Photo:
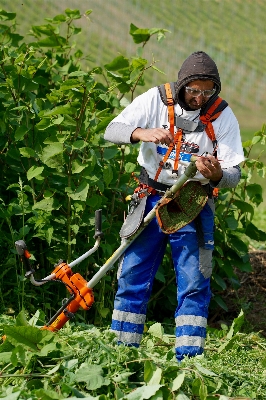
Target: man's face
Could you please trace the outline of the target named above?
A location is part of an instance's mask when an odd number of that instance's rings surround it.
[[[185,87],[185,92],[184,96],[186,105],[188,105],[192,110],[196,110],[201,108],[209,99],[215,92],[214,88],[215,88],[214,82],[210,80],[196,80],[189,82]],[[208,92],[203,92],[206,91]]]

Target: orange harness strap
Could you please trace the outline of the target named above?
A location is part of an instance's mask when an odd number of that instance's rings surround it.
[[[175,121],[174,114],[174,102],[171,88],[170,83],[166,83],[165,86],[166,95],[168,111],[168,117],[170,126],[169,129],[174,139],[174,125]]]
[[[209,138],[214,142],[216,139],[212,123],[211,122],[211,121],[216,119],[220,115],[222,111],[215,113],[217,114],[212,115],[212,114],[222,101],[222,100],[219,96],[215,102],[214,102],[205,115],[200,116],[200,121],[201,119],[202,123],[206,125],[206,132]]]
[[[209,138],[211,139],[214,146],[214,150],[215,152],[215,148],[216,140],[215,133],[213,127],[211,120],[212,121],[218,118],[222,111],[217,112],[213,116],[212,114],[219,105],[221,104],[222,100],[219,96],[216,101],[211,106],[206,114],[201,116],[200,119],[206,126],[205,130]],[[213,191],[213,197],[218,198],[219,188],[214,188]]]
[[[154,178],[156,182],[162,170],[164,164],[172,151],[176,146],[176,152],[174,166],[174,171],[178,171],[178,164],[180,151],[182,142],[181,143],[182,137],[182,129],[178,129],[178,130],[175,135],[174,131],[175,123],[174,106],[174,102],[170,83],[166,83],[165,88],[167,103],[168,110],[169,130],[173,137],[174,141],[170,144],[166,153],[162,161],[160,162],[159,167]]]
[[[154,178],[154,179],[156,182],[160,174],[162,169],[165,162],[168,158],[170,154],[174,147],[174,143],[171,143],[169,146],[167,151],[162,161],[160,161],[159,165],[159,169],[158,167],[156,174]]]
[[[166,153],[163,158],[163,160],[159,163],[159,167],[155,175],[154,180],[157,181],[163,167],[169,156],[175,147],[176,151],[173,171],[178,171],[178,164],[181,147],[183,130],[180,127],[177,131],[175,135],[174,131],[175,125],[174,102],[170,83],[164,84],[165,90],[168,112],[169,130],[173,137],[173,143],[170,144]],[[218,118],[222,111],[220,111],[212,115],[223,100],[219,96],[209,109],[205,115],[200,116],[200,120],[206,127],[205,129],[208,136],[212,142],[215,150],[216,139],[214,129],[211,121],[212,121]],[[218,196],[218,189],[214,189],[214,195]]]
[[[182,138],[183,130],[179,128],[176,134],[174,142],[176,146],[176,154],[175,159],[173,172],[177,172],[178,170],[178,164],[180,151],[182,142]]]

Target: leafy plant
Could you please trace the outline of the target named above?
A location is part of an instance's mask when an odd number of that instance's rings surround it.
[[[114,111],[122,108],[122,101],[127,92],[133,98],[136,87],[144,84],[144,73],[150,68],[155,68],[155,59],[150,63],[141,57],[142,49],[152,35],[157,35],[160,41],[164,35],[165,29],[140,30],[136,27],[131,26],[131,33],[136,43],[142,43],[142,48],[137,51],[138,55],[130,59],[121,55],[103,67],[96,67],[88,71],[82,69],[80,61],[84,56],[81,50],[75,48],[74,37],[81,32],[74,24],[76,20],[89,17],[90,9],[82,16],[78,10],[65,9],[65,14],[46,19],[46,24],[32,27],[30,34],[33,39],[28,43],[23,42],[23,37],[16,33],[15,14],[0,10],[0,17],[3,22],[0,32],[1,38],[0,84],[1,88],[0,105],[0,130],[1,192],[2,264],[5,269],[1,277],[1,286],[6,289],[1,292],[2,311],[15,308],[16,312],[25,307],[32,311],[43,303],[46,311],[52,313],[65,293],[65,288],[59,288],[55,293],[46,288],[33,290],[25,279],[20,261],[14,254],[14,241],[23,238],[29,246],[33,260],[37,261],[37,274],[43,277],[50,273],[53,264],[61,258],[69,262],[87,251],[94,243],[94,214],[97,209],[103,209],[103,221],[104,241],[98,253],[80,265],[81,273],[88,278],[95,273],[104,258],[108,258],[119,244],[119,231],[127,207],[125,198],[132,190],[131,173],[137,169],[135,161],[137,148],[123,146],[116,148],[102,139],[103,131],[114,116]],[[92,321],[97,324],[110,315],[113,293],[113,277],[111,273],[103,279],[97,295]],[[11,293],[16,295],[16,306],[12,299]],[[145,31],[145,40],[138,35]],[[15,268],[15,276],[9,272]]]
[[[217,291],[225,290],[228,284],[236,290],[240,285],[236,271],[251,272],[252,269],[249,260],[249,245],[251,240],[259,242],[266,240],[266,233],[256,227],[252,221],[256,209],[263,200],[263,191],[260,185],[250,181],[254,176],[265,177],[266,167],[260,160],[260,153],[256,159],[251,159],[250,154],[254,146],[265,146],[265,124],[262,129],[254,134],[252,139],[243,143],[246,159],[242,166],[242,177],[240,182],[236,188],[232,190],[223,189],[220,194],[218,203],[216,209],[216,232],[215,239],[216,243],[214,255],[214,259],[213,288]],[[214,299],[222,308],[226,309],[226,305],[218,293]]]
[[[1,388],[0,393],[1,398],[22,399],[58,399],[67,398],[106,399],[110,398],[130,400],[151,399],[167,399],[174,398],[180,400],[194,399],[205,400],[228,400],[238,395],[250,399],[264,399],[265,391],[265,340],[256,334],[244,335],[239,332],[244,320],[241,312],[228,330],[208,330],[205,356],[200,356],[177,363],[175,359],[174,350],[175,336],[166,334],[161,324],[153,324],[147,331],[139,349],[116,344],[115,335],[107,330],[81,323],[67,325],[56,334],[38,329],[35,324],[39,322],[39,312],[28,322],[24,313],[20,313],[16,320],[4,317],[0,318],[0,329],[7,337],[0,347]]]
[[[90,16],[90,9],[82,16],[78,10],[65,9],[65,13],[47,19],[45,24],[32,27],[30,34],[32,39],[26,43],[21,35],[16,33],[15,14],[0,10],[1,55],[0,66],[0,122],[1,202],[0,207],[2,272],[0,297],[2,312],[16,313],[25,307],[31,313],[41,307],[49,319],[65,296],[65,287],[59,287],[55,290],[48,285],[34,288],[25,279],[22,265],[14,250],[14,241],[24,238],[29,247],[36,270],[36,276],[44,277],[51,272],[53,264],[63,259],[69,262],[83,254],[94,245],[94,212],[102,208],[104,237],[99,251],[79,265],[80,273],[88,280],[96,273],[103,260],[110,257],[119,244],[119,231],[127,208],[126,197],[132,193],[134,184],[131,173],[138,173],[136,162],[138,146],[115,146],[103,140],[103,133],[110,120],[134,97],[137,87],[144,86],[146,73],[150,68],[160,72],[154,59],[150,62],[142,57],[144,47],[155,34],[158,40],[164,39],[167,29],[140,29],[131,23],[130,34],[138,46],[135,57],[130,58],[120,55],[103,66],[96,66],[87,72],[81,64],[86,58],[82,51],[75,47],[74,38],[82,29],[75,27],[75,21]],[[220,190],[216,211],[216,233],[212,284],[215,295],[213,305],[227,309],[222,297],[223,292],[229,285],[236,289],[239,285],[237,271],[250,271],[248,240],[258,241],[265,240],[266,234],[253,224],[254,210],[262,200],[262,189],[260,185],[250,182],[255,173],[264,176],[266,166],[258,159],[250,159],[251,148],[265,145],[265,126],[260,131],[255,133],[253,139],[243,144],[247,158],[242,167],[242,181],[235,190]],[[157,273],[149,309],[149,319],[171,324],[171,320],[176,304],[176,289],[172,271],[171,255],[168,250],[162,265]],[[109,323],[115,289],[115,275],[111,271],[101,281],[100,285],[95,288],[95,307],[87,314],[81,313],[76,317],[83,321],[100,325]]]

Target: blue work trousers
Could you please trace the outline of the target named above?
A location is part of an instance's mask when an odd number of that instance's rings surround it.
[[[175,313],[176,331],[176,340],[175,347],[177,360],[181,361],[184,355],[193,356],[203,353],[207,324],[208,308],[211,296],[210,279],[212,268],[213,233],[214,223],[214,211],[213,200],[209,199],[197,219],[200,223],[200,229],[196,229],[196,223],[193,221],[178,231],[168,235],[162,232],[155,217],[150,223],[129,247],[121,259],[118,271],[118,289],[115,298],[111,329],[118,336],[118,342],[127,345],[139,346],[142,336],[146,316],[147,304],[151,294],[154,277],[163,258],[168,240],[170,244],[176,277],[177,289],[177,307]],[[153,208],[159,199],[157,195],[152,195],[147,198],[146,214]]]

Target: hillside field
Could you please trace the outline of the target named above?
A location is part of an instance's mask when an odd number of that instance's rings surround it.
[[[192,52],[198,50],[203,50],[210,54],[216,61],[220,72],[222,83],[222,96],[229,102],[238,118],[242,130],[257,131],[266,121],[264,107],[266,96],[265,88],[266,78],[265,64],[266,60],[266,28],[265,24],[266,14],[266,2],[259,0],[195,0],[191,1],[179,0],[171,1],[147,0],[143,1],[139,0],[68,0],[55,1],[49,0],[12,0],[0,0],[0,7],[9,12],[17,12],[18,31],[25,35],[33,25],[43,24],[46,17],[53,17],[58,14],[63,13],[66,8],[79,9],[82,13],[89,9],[93,10],[90,16],[77,21],[77,25],[82,25],[82,31],[77,37],[77,45],[89,58],[84,62],[88,68],[109,62],[120,53],[133,57],[137,48],[129,34],[130,23],[140,28],[164,28],[170,31],[162,42],[157,42],[154,36],[146,49],[144,56],[152,62],[152,56],[157,61],[156,66],[166,74],[162,76],[154,70],[149,74],[142,92],[149,87],[168,81],[176,80],[178,70],[183,60]]]

